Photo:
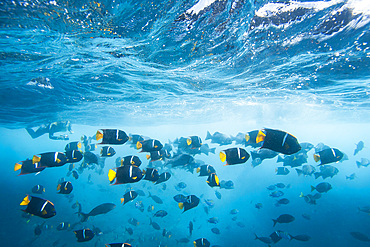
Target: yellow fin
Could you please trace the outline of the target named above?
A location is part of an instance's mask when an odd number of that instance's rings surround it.
[[[56,161],[58,163],[62,162],[61,161],[61,160],[57,158]]]
[[[196,171],[198,174],[200,172],[201,168],[199,166]]]
[[[184,206],[183,203],[178,203],[179,208],[182,209],[183,209]]]
[[[304,195],[302,191],[299,197],[304,197]]]
[[[20,204],[21,205],[28,205],[30,202],[29,196],[27,195]]]
[[[222,151],[221,151],[219,156],[220,156],[221,161],[224,162],[226,161],[226,154]]]
[[[116,177],[116,172],[114,170],[110,169],[108,173],[108,177],[110,182],[112,182]]]
[[[97,141],[103,138],[103,133],[102,133],[98,130],[96,134],[96,139]]]
[[[82,146],[81,142],[78,142],[77,146],[80,150],[82,147]]]
[[[45,188],[43,188],[43,192],[45,192]]]
[[[22,168],[22,164],[16,163],[14,167],[14,171],[17,171],[21,169]]]
[[[188,146],[191,145],[192,141],[189,137],[187,140],[187,144]]]
[[[133,180],[136,180],[138,178],[136,177],[132,177]]]
[[[61,186],[61,184],[58,184],[57,189],[58,190],[60,190]]]
[[[195,240],[193,243],[194,247],[197,247],[196,242]]]
[[[316,154],[313,155],[315,162],[318,162],[320,159],[320,155]]]
[[[137,142],[136,147],[138,149],[142,148],[142,143],[141,142]]]
[[[258,143],[264,141],[264,140],[266,136],[266,134],[261,130],[260,130],[257,135],[256,139],[256,143]]]
[[[46,215],[47,213],[48,212],[44,209],[42,212],[42,215]]]
[[[123,202],[124,204],[124,200],[126,199],[122,198],[120,199],[122,204]]]
[[[147,160],[151,159],[150,158],[150,155],[148,153],[146,156]]]
[[[250,139],[250,137],[248,133],[245,135],[245,139],[247,143]]]
[[[217,175],[215,175],[215,181],[217,185],[218,187],[219,185],[219,179]]]
[[[36,156],[38,155],[34,155],[32,159],[33,164],[40,162],[41,158],[41,157]]]

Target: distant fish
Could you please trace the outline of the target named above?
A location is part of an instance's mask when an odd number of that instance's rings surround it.
[[[301,215],[303,216],[302,217],[307,220],[311,220],[311,216],[305,213]]]
[[[321,194],[319,193],[313,194],[315,195],[310,194],[304,195],[302,192],[299,197],[303,197],[306,203],[315,205],[317,204],[316,201],[317,200],[321,198]]]
[[[320,166],[320,172],[316,172],[314,173],[315,179],[319,178],[320,176],[324,179],[328,178],[329,177],[333,178],[332,177],[338,174],[339,170],[335,167],[330,165],[322,165],[324,166]]]
[[[251,151],[252,163],[252,167],[255,167],[259,165],[266,159],[270,159],[275,158],[278,154],[278,152],[268,149],[259,149],[256,151]]]
[[[181,202],[185,202],[187,198],[186,196],[181,194],[178,194],[173,197],[176,202],[180,203]]]
[[[281,198],[283,199],[278,200],[276,204],[274,205],[277,206],[290,204],[288,203],[290,202],[289,199],[285,198]]]
[[[192,149],[197,149],[201,147],[202,145],[202,141],[200,137],[198,136],[190,136],[187,140],[187,145]]]
[[[133,235],[133,229],[130,227],[126,227],[125,229],[126,231],[129,235]]]
[[[123,203],[123,205],[124,205],[130,201],[134,200],[138,195],[138,193],[136,191],[132,190],[128,191],[128,192],[124,194],[123,198],[121,198],[121,203]]]
[[[155,195],[151,195],[150,191],[149,193],[149,196],[148,197],[152,198],[155,202],[159,204],[163,204],[163,203],[162,199]]]
[[[259,131],[256,138],[256,143],[263,142],[261,149],[265,148],[281,153],[288,155],[294,154],[295,153],[301,150],[301,146],[299,144],[297,138],[292,135],[286,132],[279,130],[265,128]]]
[[[220,183],[220,188],[223,189],[234,189],[234,185],[233,181],[229,180],[228,181],[222,180]]]
[[[139,209],[141,212],[144,212],[144,206],[142,202],[143,201],[137,201],[135,204],[135,208]]]
[[[354,155],[358,154],[358,152],[362,150],[364,147],[364,142],[363,141],[359,141],[356,145],[356,149],[354,151]]]
[[[78,179],[79,177],[79,175],[75,169],[74,171],[73,169],[72,174],[75,179]]]
[[[255,240],[258,240],[266,244],[272,244],[273,242],[271,238],[269,237],[258,237],[255,233]]]
[[[245,163],[249,158],[250,156],[248,152],[245,149],[241,148],[230,148],[220,152],[220,158],[222,162],[225,162],[226,160],[226,165],[233,165]]]
[[[102,131],[98,130],[95,136],[97,141],[102,140],[100,144],[105,144],[120,145],[126,143],[129,139],[129,138],[125,132],[121,130],[115,129],[102,129],[100,130]]]
[[[278,167],[275,169],[276,175],[286,175],[290,173],[289,169],[285,167]]]
[[[139,157],[134,155],[129,155],[131,156],[126,156],[119,161],[122,167],[123,166],[127,165],[131,166],[129,165],[135,165],[133,166],[139,167],[142,163]]]
[[[366,235],[360,232],[350,232],[351,236],[356,239],[364,242],[370,242],[370,238]]]
[[[294,236],[289,234],[289,235],[291,238],[292,239],[299,241],[301,241],[306,242],[310,240],[312,238],[309,236],[304,234],[300,235],[296,235]]]
[[[27,195],[20,204],[21,205],[25,205],[28,207],[22,211],[38,216],[42,218],[50,218],[56,215],[56,211],[53,203],[48,200],[43,199],[38,197]]]
[[[335,148],[331,148],[329,149],[325,149],[321,151],[314,154],[314,159],[317,163],[318,161],[322,162],[318,165],[323,165],[340,161],[343,157],[344,155],[342,152]]]
[[[59,184],[58,183],[57,189],[59,194],[70,194],[72,192],[73,188],[72,183],[68,181],[65,181],[63,182]]]
[[[195,247],[210,247],[210,242],[205,238],[201,238],[197,239],[193,242],[194,246]]]
[[[263,205],[262,203],[256,203],[255,206],[255,208],[260,209],[264,206]]]
[[[358,207],[358,209],[360,212],[364,212],[365,213],[370,214],[370,206],[367,206],[363,207]]]
[[[274,224],[272,225],[274,226],[278,223],[289,223],[295,220],[295,217],[289,214],[284,214],[280,215],[277,219],[273,219]]]
[[[301,166],[305,163],[307,163],[307,159],[308,157],[306,153],[304,152],[299,152],[291,155],[287,155],[283,157],[279,155],[277,161],[277,163],[283,162],[283,166],[297,167]]]
[[[220,230],[217,228],[212,228],[211,230],[214,234],[219,235],[220,234]]]
[[[90,241],[95,235],[92,230],[91,230],[87,228],[88,229],[83,229],[74,231],[76,237],[78,242],[83,242]]]
[[[197,173],[199,173],[199,176],[208,176],[212,173],[215,173],[216,172],[213,166],[209,165],[201,165],[201,166],[197,168]]]
[[[92,209],[88,214],[81,212],[81,207],[79,207],[79,211],[77,212],[81,217],[82,215],[81,222],[86,222],[90,216],[95,216],[108,213],[116,207],[116,205],[112,203],[105,203],[101,204]]]
[[[55,228],[59,231],[66,230],[70,228],[71,226],[70,224],[65,222],[62,222]]]
[[[154,217],[161,217],[161,218],[165,217],[168,213],[164,210],[160,210],[156,212],[153,216]]]
[[[214,173],[213,173],[209,175],[207,181],[206,181],[209,186],[212,187],[219,187],[220,185],[218,176]]]
[[[207,220],[208,222],[213,224],[217,224],[219,221],[218,217],[214,217],[210,218]]]
[[[369,166],[370,162],[370,160],[365,158],[361,158],[361,161],[356,161],[357,167],[360,168],[361,166],[365,167]]]
[[[189,195],[191,196],[188,196],[186,201],[182,203],[178,203],[178,205],[180,209],[184,209],[183,213],[199,205],[200,200],[197,196],[193,195]]]
[[[182,182],[178,183],[176,186],[175,184],[175,188],[178,192],[179,191],[187,187],[186,183]]]
[[[189,227],[188,225],[189,230],[189,234],[191,237],[194,228],[193,223],[192,221],[189,221]]]
[[[325,193],[332,189],[332,188],[331,184],[330,184],[326,182],[321,182],[323,183],[319,183],[316,187],[312,186],[311,187],[311,192],[315,190],[319,192],[320,193]]]
[[[38,194],[42,194],[46,191],[45,190],[44,186],[40,185],[35,185],[32,189],[32,193]]]
[[[160,230],[160,225],[159,227],[158,223],[152,221],[151,217],[150,220],[150,225],[156,230]]]
[[[316,171],[315,167],[314,167],[311,165],[303,165],[301,169],[296,168],[295,170],[297,171],[298,176],[302,175],[303,174],[305,176],[311,176]]]
[[[220,145],[228,145],[232,144],[232,139],[231,137],[226,135],[219,132],[215,132],[212,136],[208,130],[207,133],[205,140],[211,140],[211,143],[216,143]]]
[[[230,212],[230,214],[235,215],[240,211],[237,209],[232,209]]]
[[[223,198],[222,197],[221,193],[220,192],[216,190],[215,193],[216,197],[219,199]]]
[[[140,223],[136,220],[138,219],[132,218],[131,217],[128,221],[128,223],[134,226],[138,226],[139,224]]]
[[[104,148],[103,146],[100,153],[102,157],[111,157],[115,155],[116,153],[116,152],[113,147],[108,146],[104,146]]]
[[[352,175],[346,176],[346,179],[353,180],[358,177],[356,175],[355,173],[350,174]]]
[[[141,152],[148,152],[157,151],[161,150],[163,146],[160,141],[152,139],[150,139],[148,140],[138,141],[136,145],[137,150],[138,149],[141,149]]]
[[[81,151],[82,145],[82,143],[78,141],[76,141],[68,143],[65,147],[65,151],[68,152],[68,151],[72,151],[76,150]]]
[[[154,182],[156,182],[159,178],[159,173],[157,169],[153,168],[146,168],[146,170],[143,170],[143,174],[145,175],[143,179],[144,180],[148,180]]]

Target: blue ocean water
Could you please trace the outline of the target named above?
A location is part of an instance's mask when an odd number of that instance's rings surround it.
[[[193,241],[204,236],[214,246],[268,246],[255,238],[255,234],[266,237],[278,229],[294,236],[304,234],[311,236],[308,242],[282,239],[275,246],[367,246],[368,242],[354,238],[349,232],[360,232],[370,237],[368,213],[357,210],[370,206],[368,197],[370,172],[366,166],[357,167],[356,161],[370,158],[368,147],[369,133],[370,3],[366,0],[299,1],[198,0],[190,1],[71,1],[63,0],[41,1],[0,1],[0,62],[2,69],[0,80],[0,121],[2,170],[2,192],[0,237],[3,246],[103,246],[108,243],[126,241],[135,246],[193,246]],[[14,164],[45,152],[63,152],[68,142],[80,140],[82,135],[93,136],[97,129],[114,128],[160,140],[163,144],[172,142],[177,138],[197,135],[211,148],[216,148],[214,153],[194,155],[195,159],[214,166],[220,180],[233,180],[234,189],[209,188],[204,178],[188,171],[157,164],[160,172],[169,171],[172,175],[165,189],[148,181],[125,185],[110,185],[107,174],[115,165],[116,158],[137,154],[143,162],[141,169],[152,165],[142,153],[126,144],[114,147],[117,155],[105,159],[105,168],[85,169],[77,179],[67,175],[68,166],[46,169],[37,175],[29,174],[20,176],[13,170]],[[298,175],[293,167],[288,175],[276,175],[275,168],[281,165],[276,158],[264,160],[262,164],[253,168],[251,159],[241,165],[223,166],[218,154],[227,148],[242,147],[250,153],[258,149],[235,143],[224,146],[205,140],[207,133],[219,132],[232,136],[264,128],[279,129],[291,133],[301,142],[309,142],[315,146],[321,143],[340,150],[348,156],[340,162],[331,164],[340,171],[331,178]],[[54,203],[58,215],[47,220],[34,216],[26,219],[19,204],[37,183],[43,185],[46,191],[41,197]],[[50,140],[46,134],[33,140],[25,129],[61,120],[71,120],[73,132],[68,140]],[[107,214],[96,216],[65,231],[55,230],[60,222],[78,223],[80,219],[72,205],[78,200],[84,213],[104,202],[116,203],[116,208]],[[198,195],[201,199],[200,205],[183,214],[172,197],[180,192],[174,188],[180,181],[188,185],[181,193]],[[298,195],[311,193],[311,187],[322,182],[328,182],[334,187],[312,206]],[[282,182],[289,187],[281,189],[290,202],[286,205],[277,206],[266,187]],[[99,227],[103,234],[86,243],[77,243],[73,230]],[[70,198],[56,193],[57,181],[63,177],[73,183],[74,189]],[[123,206],[119,200],[130,187],[146,194]],[[273,220],[282,214],[292,214],[295,218],[294,222],[273,226]],[[307,164],[320,169],[313,157],[313,148],[308,154]],[[153,213],[161,209],[169,213],[163,218],[153,218]],[[148,197],[149,193],[161,197],[164,203],[158,204]],[[354,149],[360,140],[366,147],[354,156]],[[45,221],[41,236],[35,236],[34,229]],[[142,201],[145,207],[144,213],[135,207],[136,201]],[[141,223],[136,227],[127,223],[132,216]],[[156,231],[150,224],[150,219],[158,223],[161,229]],[[213,199],[215,206],[209,209],[205,199]],[[161,235],[164,228],[172,232],[170,238]],[[217,216],[220,222],[213,224],[206,220]],[[194,224],[194,232],[189,236],[189,220]],[[154,212],[147,212],[148,205],[154,205]],[[219,235],[211,231],[215,226],[221,231]],[[223,197],[218,200],[214,191],[219,191]],[[129,226],[134,229],[132,236],[126,230]],[[232,209],[239,209],[236,215],[229,214]],[[186,238],[189,243],[179,243],[180,238]],[[356,177],[352,180],[345,177],[354,173]],[[262,209],[255,208],[256,203],[262,203]],[[100,145],[94,153],[100,155]],[[310,215],[309,221],[301,215]]]

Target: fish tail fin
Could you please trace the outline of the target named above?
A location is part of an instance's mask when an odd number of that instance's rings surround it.
[[[318,162],[320,159],[320,155],[316,154],[313,155],[315,162]]]
[[[184,206],[183,203],[179,202],[181,203],[178,203],[178,207],[181,209],[183,209]]]
[[[219,155],[220,156],[220,160],[223,162],[227,161],[226,160],[226,156],[225,152],[221,151]]]
[[[304,172],[300,169],[296,168],[295,170],[297,171],[298,176],[299,176]]]
[[[27,205],[31,202],[30,201],[29,195],[26,195],[26,196],[20,204],[21,205]]]
[[[257,233],[254,233],[255,237],[255,240],[258,240],[260,238],[255,234]]]
[[[317,172],[314,173],[315,179],[316,179],[321,176],[321,173]]]
[[[361,162],[357,161],[356,160],[357,167],[360,168],[361,166]]]
[[[120,200],[122,201],[120,202],[124,204],[124,200],[126,199],[122,198]]]
[[[17,171],[21,169],[22,168],[22,164],[16,163],[14,167],[14,171]]]
[[[260,142],[264,141],[264,140],[266,136],[266,134],[261,130],[260,130],[257,135],[256,139],[256,143],[260,143]]]
[[[210,152],[214,154],[215,154],[215,152],[216,148],[212,148],[208,151]]]
[[[114,170],[110,169],[108,173],[108,178],[111,183],[116,177],[116,172]]]
[[[278,220],[273,219],[273,224],[274,222],[273,227],[276,225],[277,221]]]
[[[136,144],[136,148],[138,149],[142,148],[142,143],[138,141]]]
[[[98,141],[103,138],[103,133],[102,133],[98,130],[96,134],[96,140]]]
[[[147,154],[146,157],[148,161],[150,158],[150,154]]]
[[[89,216],[90,215],[80,212],[79,215],[82,216],[81,221],[82,222],[86,222],[88,220]]]
[[[283,162],[285,160],[279,155],[278,154],[277,163]]]
[[[311,192],[313,192],[316,188],[315,187],[311,185]]]
[[[299,197],[304,197],[304,195],[302,191]]]
[[[212,136],[208,130],[207,133],[205,140],[208,140],[212,138]]]

